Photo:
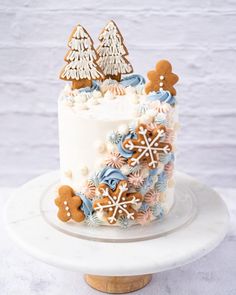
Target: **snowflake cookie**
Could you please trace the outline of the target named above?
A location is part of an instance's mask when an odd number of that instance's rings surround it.
[[[94,211],[105,212],[107,221],[111,224],[115,224],[122,215],[128,219],[135,220],[137,212],[133,207],[141,203],[143,198],[141,194],[136,192],[132,193],[128,192],[128,188],[127,181],[123,180],[119,182],[115,191],[111,190],[106,184],[100,184],[98,189],[102,196],[102,198],[95,201],[93,205]]]
[[[59,208],[58,213],[58,218],[62,221],[66,222],[70,220],[71,219],[77,222],[79,222],[83,221],[85,217],[83,212],[80,209],[81,204],[82,206],[82,201],[80,197],[75,195],[74,191],[73,190],[70,186],[64,185],[59,188],[58,193],[59,196],[55,199],[55,203],[58,208]]]
[[[172,148],[170,144],[165,142],[160,141],[165,137],[166,131],[166,127],[162,126],[157,127],[150,132],[145,124],[141,124],[136,128],[137,139],[128,139],[123,142],[123,147],[133,152],[133,154],[128,161],[131,166],[135,166],[143,162],[147,162],[149,169],[156,169],[158,165],[158,154],[168,154]]]

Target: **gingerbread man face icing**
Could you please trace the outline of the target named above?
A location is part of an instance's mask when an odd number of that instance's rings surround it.
[[[153,131],[149,131],[146,125],[140,124],[136,130],[137,139],[128,139],[124,141],[123,146],[124,148],[129,150],[133,152],[133,154],[129,160],[129,163],[132,167],[145,161],[150,169],[156,169],[158,165],[158,153],[166,154],[170,152],[172,148],[170,144],[162,141],[165,136],[166,132],[166,128],[164,126],[156,127]]]
[[[83,221],[85,217],[82,211],[79,209],[82,204],[82,201],[80,197],[75,195],[73,189],[70,187],[65,185],[65,186],[60,187],[58,192],[59,196],[55,199],[55,203],[58,208],[59,208],[58,213],[58,218],[62,221],[66,222],[70,220],[71,219],[77,222],[79,222]]]
[[[147,83],[145,87],[145,91],[147,94],[152,91],[166,90],[170,92],[173,96],[176,95],[176,91],[173,85],[177,83],[178,79],[179,79],[177,75],[172,72],[172,67],[170,63],[166,60],[160,60],[156,65],[156,66],[155,70],[152,70],[147,73],[147,77],[151,81]]]
[[[134,221],[137,215],[137,211],[133,207],[138,205],[142,200],[143,198],[141,194],[136,192],[134,193],[128,193],[128,188],[127,181],[122,181],[119,182],[115,191],[112,191],[107,185],[103,184],[99,185],[99,191],[103,197],[100,199],[95,201],[93,205],[95,211],[105,212],[107,221],[111,224],[115,224],[119,217],[123,216]]]

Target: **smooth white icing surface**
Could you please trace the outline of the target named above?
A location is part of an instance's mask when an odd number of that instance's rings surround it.
[[[132,120],[134,117],[135,112],[138,106],[131,103],[132,96],[131,98],[126,95],[118,98],[113,99],[105,98],[101,104],[98,100],[96,105],[93,101],[88,101],[87,103],[88,109],[85,111],[80,109],[80,107],[75,105],[73,109],[74,113],[75,113],[81,118],[92,120],[103,121],[123,121]]]
[[[120,125],[129,123],[128,119],[119,120],[111,117],[109,119],[109,110],[105,115],[104,120],[96,119],[96,112],[94,107],[94,111],[86,111],[76,110],[63,104],[64,103],[59,102],[58,114],[59,124],[59,135],[60,155],[60,159],[62,182],[66,184],[71,185],[74,189],[78,189],[80,185],[84,182],[86,178],[83,174],[82,168],[87,166],[88,172],[92,172],[98,164],[98,159],[101,158],[102,153],[99,152],[99,147],[106,139],[107,135],[111,130],[115,129]],[[68,178],[65,174],[65,171],[72,171],[72,178]],[[100,115],[97,117],[101,117],[101,113]]]

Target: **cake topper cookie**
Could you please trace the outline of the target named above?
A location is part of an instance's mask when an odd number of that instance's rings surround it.
[[[143,198],[141,194],[137,192],[132,193],[128,192],[127,181],[123,180],[119,182],[115,191],[111,190],[106,184],[100,184],[98,188],[102,196],[102,198],[94,201],[93,207],[95,211],[105,212],[107,221],[111,224],[115,224],[119,217],[124,216],[128,219],[135,220],[137,213],[133,207],[138,205],[142,200]]]
[[[72,219],[77,222],[79,222],[83,221],[85,217],[83,212],[80,209],[81,204],[82,206],[82,201],[80,197],[75,195],[73,190],[70,186],[64,185],[59,188],[58,193],[59,196],[55,199],[55,203],[58,208],[59,208],[58,213],[58,218],[62,221],[66,222]]]
[[[172,86],[177,83],[178,79],[179,79],[177,75],[172,72],[172,67],[169,61],[165,60],[160,60],[156,65],[156,66],[155,70],[152,70],[147,73],[147,77],[151,81],[146,84],[145,90],[147,94],[152,91],[166,90],[170,92],[172,95],[176,95],[176,91],[174,87]]]
[[[77,89],[85,87],[91,87],[92,83],[92,80],[100,80],[104,78],[103,72],[98,65],[96,61],[98,57],[93,45],[93,41],[88,33],[82,26],[78,24],[72,32],[68,42],[68,46],[70,49],[67,53],[64,59],[68,64],[64,66],[60,74],[60,78],[64,80],[72,81],[72,89]]]
[[[121,74],[126,74],[134,72],[132,66],[126,58],[128,51],[124,44],[124,40],[115,22],[111,20],[105,27],[99,36],[100,44],[98,48],[97,47],[97,52],[99,56],[98,60],[98,64],[104,72],[106,78],[110,78],[119,81],[121,80]]]
[[[145,161],[150,169],[156,169],[158,165],[158,154],[163,153],[168,154],[171,150],[171,146],[169,143],[161,142],[161,140],[165,135],[167,129],[163,126],[157,127],[152,131],[148,131],[146,124],[140,124],[136,130],[137,135],[137,139],[126,139],[123,144],[123,147],[133,152],[133,154],[128,161],[131,166],[135,166],[140,163]]]

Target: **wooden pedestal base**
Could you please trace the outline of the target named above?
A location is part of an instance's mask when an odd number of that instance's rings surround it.
[[[126,276],[103,276],[89,275],[85,275],[85,280],[89,286],[93,288],[102,292],[109,293],[120,294],[135,291],[144,287],[151,281],[152,276],[153,275],[149,274],[148,275]]]

